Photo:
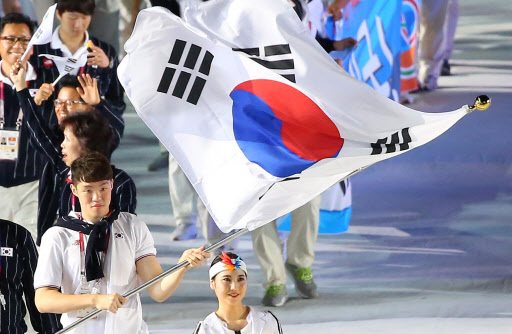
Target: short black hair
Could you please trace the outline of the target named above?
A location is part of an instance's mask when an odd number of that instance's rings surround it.
[[[107,119],[101,115],[96,109],[91,111],[81,112],[76,112],[69,115],[63,119],[60,125],[62,132],[68,126],[70,126],[73,133],[77,138],[81,145],[86,151],[97,152],[109,158],[110,158],[113,150],[113,131]]]
[[[73,89],[76,90],[76,88],[80,88],[82,87],[79,81],[78,80],[77,76],[72,75],[68,74],[69,75],[66,75],[59,81],[58,86],[59,93],[61,89],[65,87],[68,87]],[[80,100],[85,103],[81,97],[80,96]]]
[[[65,11],[72,12],[78,12],[86,15],[93,16],[95,9],[95,0],[58,0],[56,9],[61,16]]]
[[[33,23],[28,16],[18,13],[9,13],[2,18],[0,22],[0,34],[2,33],[5,26],[5,25],[10,24],[26,24],[30,31],[31,36],[33,35],[34,31],[34,25]]]
[[[95,152],[87,152],[83,154],[72,163],[71,168],[72,181],[75,186],[80,182],[97,182],[105,180],[113,180],[113,169],[108,159],[102,154]]]

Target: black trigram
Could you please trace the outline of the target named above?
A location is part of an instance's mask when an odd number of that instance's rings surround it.
[[[398,131],[389,137],[380,139],[375,143],[370,144],[373,149],[371,155],[375,155],[383,153],[383,147],[387,148],[385,153],[393,153],[397,151],[401,151],[409,149],[409,145],[412,141],[409,132],[409,128],[405,128],[401,130],[401,139]]]
[[[339,183],[340,186],[342,191],[343,195],[346,195],[347,189],[349,185],[349,179],[346,179],[340,182]]]
[[[282,76],[290,81],[295,83],[294,62],[289,44],[281,44],[279,45],[275,45],[265,46],[261,48],[246,48],[244,49],[236,48],[232,51],[241,52],[247,55],[250,59]]]
[[[191,79],[193,83],[186,101],[196,106],[206,83],[206,79],[210,72],[211,66],[214,56],[209,51],[205,51],[204,55],[198,70],[198,76],[192,78],[192,73],[190,73],[196,66],[202,50],[199,45],[191,44],[184,62],[184,68],[181,72],[176,68],[180,64],[187,42],[182,40],[177,39],[172,50],[168,63],[176,66],[174,67],[166,67],[157,90],[158,92],[167,94],[170,88],[174,76],[178,70],[179,75],[172,91],[172,95],[181,99],[185,92]]]
[[[264,194],[260,196],[258,200],[261,200],[276,183],[281,182],[291,181],[300,179],[300,175],[299,177],[289,177],[272,184],[265,192]]]

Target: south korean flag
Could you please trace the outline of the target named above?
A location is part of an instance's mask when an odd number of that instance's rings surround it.
[[[13,257],[13,248],[5,247],[1,247],[0,254],[1,256],[8,257]]]

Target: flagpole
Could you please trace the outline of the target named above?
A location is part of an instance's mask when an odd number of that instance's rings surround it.
[[[58,78],[51,84],[53,88],[54,86],[55,88],[55,86],[60,80],[61,79],[66,75],[69,73],[65,72],[60,74],[59,74]]]
[[[27,47],[20,60],[23,63],[26,59],[29,52],[33,45],[33,44],[29,42],[29,43]]]
[[[153,284],[162,279],[168,275],[173,273],[178,270],[188,265],[188,261],[184,261],[172,267],[166,271],[125,294],[123,297],[128,298],[141,291],[147,287]],[[243,229],[236,231],[215,243],[205,248],[204,252],[210,252],[224,245],[250,231],[248,230],[250,229],[244,228]],[[67,327],[63,329],[55,334],[61,334],[65,333],[74,328],[94,317],[106,310],[97,310],[76,321]],[[337,182],[341,182],[365,169],[372,165],[367,165],[369,166],[362,167],[350,173]]]
[[[178,270],[188,265],[190,263],[187,261],[183,261],[150,280],[142,284],[138,287],[126,293],[123,297],[128,298],[136,294],[151,285],[162,279],[168,275],[173,273]],[[234,232],[223,239],[205,248],[204,252],[210,252],[226,244],[244,234],[250,231],[246,228]],[[60,334],[65,333],[74,328],[94,317],[106,310],[97,310],[76,321],[67,327],[57,332],[56,334]]]

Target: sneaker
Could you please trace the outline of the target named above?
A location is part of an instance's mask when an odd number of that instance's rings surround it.
[[[441,76],[447,76],[451,75],[451,67],[447,59],[446,58],[443,62],[441,69]]]
[[[288,300],[288,296],[287,292],[286,287],[285,285],[271,285],[266,291],[264,296],[262,300],[262,304],[266,306],[277,307],[283,306],[286,302]]]
[[[285,266],[289,273],[291,274],[295,284],[295,288],[298,294],[303,298],[307,299],[314,298],[318,297],[317,287],[313,279],[312,272],[309,267],[303,268],[299,268],[286,262]]]
[[[167,152],[161,152],[148,166],[148,171],[157,171],[161,169],[168,168],[169,164],[169,152],[165,151]]]
[[[172,241],[182,241],[186,240],[195,239],[197,235],[197,227],[193,224],[185,225],[187,224],[179,224],[171,234],[170,239]]]

